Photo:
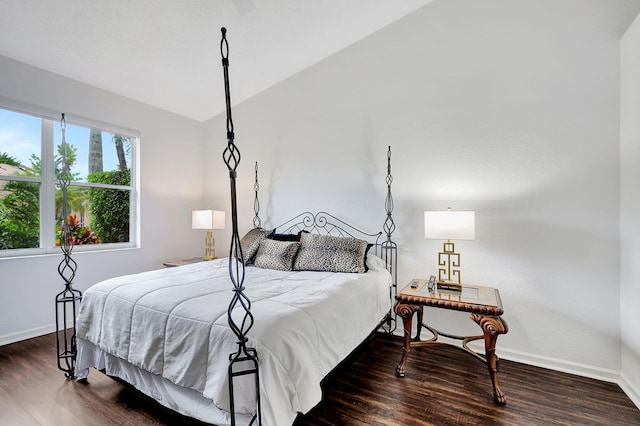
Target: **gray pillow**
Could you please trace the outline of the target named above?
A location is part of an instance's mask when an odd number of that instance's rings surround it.
[[[350,237],[339,237],[315,234],[302,234],[300,241],[301,246],[296,257],[293,267],[294,270],[329,271],[334,272],[362,273],[366,272],[366,253],[369,245],[366,241]]]
[[[262,240],[266,239],[272,232],[261,228],[254,228],[249,231],[241,238],[240,242],[244,262],[247,264],[251,263],[258,250],[260,244]]]
[[[291,271],[292,269],[294,260],[300,246],[299,242],[273,240],[271,239],[263,239],[260,243],[257,253],[254,260],[254,265],[257,267],[269,269]]]

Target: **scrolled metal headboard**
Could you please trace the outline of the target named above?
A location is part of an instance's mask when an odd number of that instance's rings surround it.
[[[329,213],[323,211],[318,213],[307,212],[301,213],[276,227],[275,231],[279,233],[294,234],[304,231],[323,235],[327,235],[341,237],[352,237],[366,240],[374,244],[379,245],[383,232],[373,233],[368,233],[357,228]]]

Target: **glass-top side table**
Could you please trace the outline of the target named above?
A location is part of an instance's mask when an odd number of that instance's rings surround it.
[[[402,358],[396,369],[396,376],[405,377],[405,367],[411,347],[415,347],[431,345],[448,345],[448,343],[438,342],[438,337],[441,336],[462,341],[462,349],[487,365],[492,383],[494,400],[498,404],[506,404],[506,397],[499,387],[497,373],[498,358],[495,352],[497,337],[508,332],[507,323],[500,317],[504,312],[498,290],[490,287],[462,285],[460,291],[446,291],[430,288],[426,280],[415,279],[397,294],[394,310],[404,321],[404,341]],[[481,327],[483,334],[474,336],[460,336],[449,334],[439,331],[423,322],[423,306],[430,306],[438,308],[470,312],[470,318]],[[485,348],[485,355],[479,354],[468,347],[468,342],[484,338]],[[417,314],[417,333],[415,339],[411,339],[412,324],[414,313]],[[429,340],[421,340],[421,331],[423,327],[429,330],[433,335]]]

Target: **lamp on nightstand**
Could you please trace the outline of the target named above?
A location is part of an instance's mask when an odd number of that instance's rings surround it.
[[[205,255],[203,256],[203,260],[212,260],[216,258],[215,253],[215,241],[212,230],[215,229],[225,229],[225,211],[209,210],[197,210],[192,212],[192,229],[207,229],[207,234],[205,240]]]
[[[446,211],[424,211],[425,238],[430,239],[448,240],[443,244],[443,251],[438,253],[438,280],[441,282],[453,282],[461,285],[460,276],[460,254],[455,252],[454,244],[451,240],[475,240],[475,211],[452,211],[450,208]]]

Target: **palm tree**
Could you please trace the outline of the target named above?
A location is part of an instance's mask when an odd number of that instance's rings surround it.
[[[102,133],[100,130],[91,128],[90,130],[89,153],[89,174],[103,171],[103,162],[102,139]]]
[[[118,135],[113,135],[112,140],[114,143],[116,148],[119,165],[119,170],[123,170],[127,169],[126,157],[125,154],[124,143],[127,143],[128,148],[130,143],[130,138],[124,136]]]

